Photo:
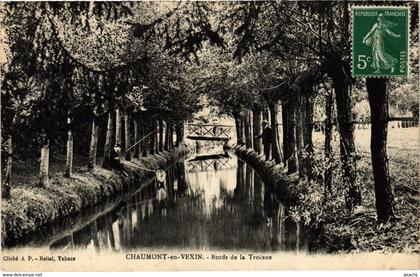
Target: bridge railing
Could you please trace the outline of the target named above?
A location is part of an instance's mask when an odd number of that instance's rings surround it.
[[[198,137],[202,137],[223,138],[230,138],[230,133],[232,126],[227,125],[223,125],[201,124],[188,124],[187,127],[188,136]]]

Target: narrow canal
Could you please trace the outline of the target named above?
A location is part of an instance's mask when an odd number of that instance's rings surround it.
[[[101,209],[102,214],[86,224],[65,231],[42,245],[51,249],[73,249],[98,252],[140,249],[201,250],[246,250],[259,252],[274,251],[308,251],[303,229],[287,216],[287,209],[277,202],[268,191],[256,172],[231,153],[224,153],[220,147],[212,150],[207,149],[196,153],[179,161],[174,165],[166,170],[167,201],[158,203],[155,183],[153,181],[107,210]],[[81,222],[77,219],[72,222]]]

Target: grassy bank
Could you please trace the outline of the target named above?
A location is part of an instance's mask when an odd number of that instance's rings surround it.
[[[372,158],[370,152],[370,130],[355,130],[356,147],[361,157],[357,164],[357,175],[356,182],[362,192],[362,206],[350,215],[345,209],[344,196],[345,189],[342,185],[342,178],[339,167],[334,171],[333,188],[331,194],[327,195],[326,201],[327,205],[320,209],[320,201],[312,201],[307,197],[303,208],[319,214],[319,221],[323,231],[319,238],[318,251],[351,253],[368,252],[375,252],[386,253],[393,252],[418,253],[420,249],[418,212],[419,213],[419,142],[418,138],[419,128],[390,128],[388,135],[388,144],[389,174],[394,193],[395,212],[396,220],[385,224],[378,224],[376,220],[376,213],[373,176],[372,169]],[[322,148],[324,137],[317,132],[314,136],[314,142],[318,156],[322,155]],[[335,154],[335,160],[339,161],[339,140],[337,136],[333,143],[333,147]],[[323,193],[322,189],[312,186],[311,190],[319,195]]]
[[[323,242],[320,250],[328,252],[342,252],[346,253],[373,252],[388,253],[392,252],[419,253],[420,249],[418,213],[419,213],[419,193],[418,189],[419,181],[419,163],[418,156],[410,150],[398,149],[389,148],[389,170],[394,193],[395,212],[396,220],[385,224],[378,224],[376,220],[376,212],[374,190],[374,186],[370,154],[364,152],[361,159],[358,163],[358,171],[357,182],[362,192],[362,207],[354,213],[350,215],[343,212],[338,213],[334,216],[334,220],[326,220],[324,224],[324,232],[321,238]]]
[[[124,164],[129,176],[124,176],[116,171],[103,169],[98,167],[91,171],[83,170],[77,170],[71,178],[65,178],[62,174],[52,174],[50,181],[50,185],[46,188],[37,187],[30,176],[26,179],[21,176],[17,178],[20,182],[16,184],[11,193],[11,198],[2,200],[2,210],[1,214],[2,222],[2,245],[12,244],[20,238],[44,225],[66,217],[66,216],[77,213],[83,209],[96,204],[107,199],[111,196],[128,189],[133,186],[139,186],[141,181],[145,179],[150,173],[143,168],[152,169],[165,168],[168,164],[188,152],[188,148],[185,145],[170,152],[164,151],[157,155],[150,156],[128,162],[124,160]]]
[[[377,252],[384,253],[394,252],[403,253],[420,253],[419,224],[418,219],[420,194],[418,190],[419,178],[418,127],[410,129],[391,129],[389,135],[390,141],[388,146],[389,172],[394,193],[395,209],[395,221],[384,224],[378,224],[376,220],[376,213],[372,164],[369,146],[370,137],[369,130],[357,130],[356,145],[361,158],[357,163],[357,177],[356,182],[362,193],[362,205],[358,207],[351,213],[346,210],[345,199],[346,189],[343,185],[341,171],[338,136],[333,142],[334,156],[333,184],[330,192],[325,191],[322,179],[313,181],[301,180],[297,181],[293,178],[292,184],[288,184],[284,167],[266,161],[252,150],[237,146],[232,149],[239,157],[253,167],[259,174],[264,182],[272,182],[278,199],[285,204],[298,204],[291,206],[289,215],[294,219],[302,222],[311,229],[310,248],[313,252],[342,253]],[[319,172],[323,173],[324,165],[322,160],[323,154],[323,138],[318,134],[314,134],[315,150],[315,164]]]

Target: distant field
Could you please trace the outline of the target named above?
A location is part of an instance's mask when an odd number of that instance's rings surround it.
[[[417,127],[410,128],[388,128],[388,149],[390,150],[399,149],[413,151],[413,155],[418,155],[418,152],[420,143],[419,128]],[[364,152],[370,152],[370,139],[371,129],[355,129],[355,137],[356,147],[360,150]],[[313,135],[314,142],[318,145],[322,145],[324,141],[324,135],[320,132],[314,132]],[[334,145],[338,148],[338,142],[339,136],[337,132],[334,132]]]

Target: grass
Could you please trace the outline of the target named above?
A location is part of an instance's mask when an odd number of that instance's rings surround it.
[[[17,162],[14,166],[14,185],[12,189],[10,199],[2,199],[1,207],[2,227],[2,245],[14,244],[20,238],[45,224],[50,223],[80,211],[84,208],[91,206],[113,195],[139,183],[147,174],[144,168],[153,169],[164,168],[170,162],[187,152],[187,147],[182,146],[170,152],[165,151],[158,155],[150,156],[124,163],[129,176],[124,176],[118,172],[97,167],[90,172],[83,164],[83,159],[77,156],[75,160],[75,171],[71,178],[63,177],[65,163],[58,157],[51,159],[50,174],[50,184],[46,189],[36,185],[37,179],[37,168],[34,162]]]
[[[328,252],[349,252],[353,253],[364,252],[383,252],[387,253],[392,252],[419,253],[418,214],[419,210],[418,203],[419,198],[418,189],[418,160],[411,159],[412,153],[409,151],[400,150],[390,154],[389,168],[390,168],[391,183],[394,190],[395,209],[396,221],[385,224],[378,224],[376,220],[376,214],[374,190],[370,155],[364,155],[358,164],[358,183],[362,191],[363,203],[363,208],[357,212],[350,215],[345,212],[341,212],[335,217],[335,221],[325,224],[323,237],[324,245],[319,249]]]
[[[373,176],[372,169],[372,158],[370,152],[370,130],[355,130],[355,144],[362,158],[357,164],[357,181],[362,193],[362,208],[350,215],[343,210],[335,216],[333,222],[328,222],[324,227],[324,246],[320,249],[329,252],[349,252],[353,253],[364,252],[392,252],[419,253],[419,226],[418,222],[419,204],[419,193],[418,189],[419,183],[419,128],[390,128],[388,136],[388,153],[390,178],[394,193],[396,221],[385,224],[378,224],[376,220],[376,213]],[[321,147],[324,139],[318,132],[315,136],[315,145]],[[341,175],[336,171],[334,182],[336,186],[341,182]],[[338,138],[333,144],[338,160]],[[342,197],[341,193],[337,191],[331,197]]]
[[[360,169],[359,176],[362,187],[365,191],[364,205],[367,212],[353,217],[353,222],[348,224],[352,226],[354,233],[352,237],[352,244],[355,248],[354,251],[371,251],[419,253],[418,218],[419,207],[418,205],[419,195],[418,188],[419,174],[418,170],[419,166],[419,160],[415,159],[412,150],[400,149],[397,151],[390,151],[389,156],[389,169],[394,193],[396,221],[383,225],[377,225],[375,215],[375,202],[371,163],[371,156],[366,154],[359,164]]]
[[[293,191],[300,194],[299,205],[292,207],[291,215],[297,220],[303,221],[307,225],[315,228],[311,238],[312,241],[310,247],[312,251],[333,253],[386,252],[419,253],[419,226],[418,222],[419,204],[419,128],[390,128],[388,136],[388,153],[390,178],[394,193],[396,221],[385,224],[378,224],[376,220],[376,213],[374,187],[370,149],[370,130],[355,130],[355,142],[357,150],[362,157],[357,164],[357,182],[362,194],[362,206],[350,214],[346,211],[344,197],[345,191],[342,180],[339,163],[334,172],[334,176],[332,193],[325,196],[323,183],[302,181],[297,185],[301,188]],[[313,137],[317,158],[322,157],[324,136],[320,133],[314,133]],[[261,176],[274,175],[279,169],[267,163],[265,165],[254,168]],[[333,148],[336,161],[339,161],[339,135],[334,132]],[[237,148],[235,152],[240,156],[249,156],[251,150]],[[288,189],[294,189],[289,184]]]

